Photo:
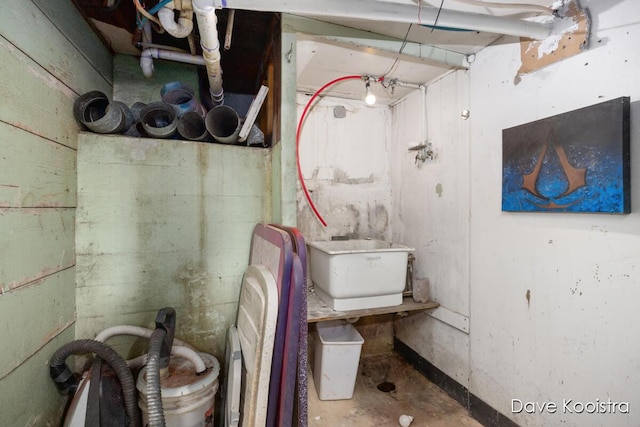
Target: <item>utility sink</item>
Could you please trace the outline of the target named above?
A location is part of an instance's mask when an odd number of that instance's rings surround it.
[[[363,240],[345,240],[308,242],[310,263],[310,273],[316,295],[333,310],[342,311],[394,306],[402,304],[403,292],[405,288],[408,256],[414,249],[403,245],[377,240],[361,239]]]

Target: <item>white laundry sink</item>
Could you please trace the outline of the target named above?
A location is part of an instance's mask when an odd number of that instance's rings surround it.
[[[362,240],[345,240],[308,242],[310,262],[310,274],[316,293],[321,300],[334,310],[343,311],[402,305],[402,294],[405,288],[408,256],[414,249],[403,245],[377,240]]]

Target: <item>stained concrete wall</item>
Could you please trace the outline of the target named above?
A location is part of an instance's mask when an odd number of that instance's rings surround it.
[[[397,324],[398,337],[493,407],[522,426],[636,426],[640,406],[639,347],[631,332],[640,319],[636,305],[640,296],[639,245],[640,216],[637,212],[640,194],[636,187],[640,154],[637,149],[640,89],[636,77],[640,72],[640,55],[635,47],[639,30],[640,3],[630,0],[612,2],[581,1],[590,11],[593,24],[589,50],[527,75],[516,85],[514,79],[520,64],[520,49],[515,40],[497,44],[478,53],[469,73],[468,82],[460,80],[443,100],[443,106],[459,93],[468,92],[468,106],[470,117],[468,124],[461,124],[459,111],[452,111],[445,121],[429,123],[431,134],[468,126],[468,141],[464,132],[447,140],[434,139],[434,143],[454,152],[439,152],[439,161],[457,170],[456,203],[443,203],[448,196],[450,175],[435,164],[437,173],[424,172],[416,186],[425,190],[422,201],[410,201],[401,193],[399,210],[408,221],[404,228],[394,229],[394,235],[427,229],[414,244],[434,252],[424,255],[438,260],[435,266],[427,258],[421,274],[435,278],[431,282],[435,300],[469,317],[470,331],[468,337],[457,329],[423,314]],[[631,143],[632,211],[630,215],[519,213],[501,212],[501,133],[503,129],[622,96],[631,97]],[[576,413],[576,402],[584,404],[610,401],[628,403],[629,414],[614,413],[610,404],[597,407],[600,414]],[[556,412],[535,409],[536,414],[512,413],[512,398],[541,405],[551,401],[558,405]],[[404,174],[393,175],[394,198],[398,189],[406,188]],[[458,227],[465,231],[467,242],[459,239]],[[394,151],[395,162],[407,153]],[[562,404],[571,399],[568,411]],[[442,197],[436,194],[440,182]],[[451,243],[439,242],[447,237]],[[439,240],[434,249],[434,236]]]
[[[235,321],[242,276],[247,266],[252,230],[256,223],[269,221],[271,212],[270,150],[218,144],[86,134],[80,136],[78,159],[78,210],[76,243],[78,255],[77,289],[78,319],[76,329],[78,337],[92,337],[106,327],[119,324],[153,327],[156,312],[165,306],[175,307],[177,314],[177,337],[223,361],[227,328]],[[131,341],[115,346],[124,354],[131,355]]]
[[[392,190],[394,203],[393,228],[394,239],[416,248],[414,266],[414,278],[427,280],[430,297],[442,305],[438,310],[463,321],[469,317],[469,194],[470,188],[469,151],[469,122],[461,119],[461,111],[469,106],[468,86],[469,77],[466,71],[457,71],[429,85],[427,91],[427,113],[428,137],[434,153],[433,159],[422,162],[416,159],[416,151],[409,151],[407,147],[421,140],[421,94],[416,90],[393,108],[393,150],[391,154]],[[459,329],[444,323],[423,312],[412,315],[396,323],[396,336],[461,384],[468,386],[468,335]]]
[[[364,102],[323,96],[308,112],[299,140],[299,162],[307,188],[316,207],[327,223],[325,228],[315,217],[300,188],[298,188],[298,226],[308,241],[319,240],[330,240],[332,236],[347,236],[353,238],[371,238],[387,240],[391,237],[391,191],[388,156],[390,148],[390,109],[385,106],[367,106]],[[311,96],[298,93],[298,118]],[[334,107],[344,107],[347,113],[344,118],[334,117]]]
[[[3,11],[0,15],[0,98],[0,243],[0,343],[0,426],[58,425],[64,404],[48,374],[47,360],[58,347],[75,337],[75,268],[74,221],[76,213],[76,153],[78,128],[72,115],[74,99],[86,91],[98,89],[110,95],[112,84],[111,56],[69,1],[25,1],[11,0],[3,3]]]

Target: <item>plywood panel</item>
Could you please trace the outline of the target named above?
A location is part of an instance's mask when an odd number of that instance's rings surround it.
[[[16,288],[74,265],[75,261],[74,244],[74,217],[75,209],[70,208],[24,209],[10,209],[0,209],[0,233],[2,240],[0,247],[0,290],[5,292]]]
[[[0,158],[0,207],[66,207],[75,206],[76,200],[76,151],[62,145],[57,144],[10,125],[0,122],[0,138],[3,142],[3,154]]]
[[[558,62],[566,58],[576,55],[585,51],[588,47],[590,28],[590,18],[587,10],[582,8],[575,2],[567,2],[562,11],[564,16],[566,29],[564,33],[558,34],[553,33],[547,39],[541,40],[534,40],[526,38],[521,38],[520,44],[522,65],[518,71],[518,76],[529,73]]]
[[[49,5],[48,9],[58,10],[54,16],[70,19],[66,23],[65,28],[62,32],[32,1],[6,0],[3,3],[3,11],[0,15],[0,34],[7,40],[23,52],[27,52],[30,58],[79,94],[92,90],[100,90],[110,92],[111,88],[110,75],[107,79],[93,68],[96,65],[106,67],[102,63],[91,64],[84,55],[67,37],[72,37],[82,40],[80,46],[86,49],[104,53],[105,48],[86,24],[71,2],[56,0]],[[83,31],[85,29],[89,31],[81,37],[75,30]],[[55,49],[50,48],[55,45]]]
[[[48,375],[48,359],[60,346],[74,339],[74,330],[72,326],[53,339],[32,357],[27,359],[20,367],[4,377],[0,377],[2,384],[3,395],[0,401],[0,426],[45,426],[58,425],[62,417],[62,411],[67,397],[59,395],[53,382]]]
[[[3,326],[0,330],[0,342],[8,343],[0,354],[0,379],[24,362],[25,358],[35,353],[53,338],[71,325],[75,320],[75,271],[73,267],[42,279],[22,288],[3,293],[0,297],[0,312],[3,316]]]
[[[223,349],[225,327],[234,321],[241,277],[247,265],[251,233],[256,223],[271,220],[270,150],[214,144],[95,135],[81,133],[78,154],[78,215],[77,219],[78,281],[78,333],[94,334],[107,325],[127,319],[136,322],[152,321],[158,308],[169,305],[178,309],[178,328],[192,344],[213,352]]]
[[[3,101],[0,105],[0,121],[14,125],[35,134],[67,146],[75,148],[77,144],[77,132],[78,128],[72,114],[76,94],[16,48],[4,38],[0,36],[0,74],[2,78],[0,85],[0,97]]]

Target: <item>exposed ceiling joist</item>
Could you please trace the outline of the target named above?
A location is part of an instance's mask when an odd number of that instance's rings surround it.
[[[397,53],[401,51],[403,56],[410,56],[431,63],[436,63],[459,68],[468,68],[468,63],[466,55],[437,47],[418,43],[399,40],[394,38],[367,31],[359,30],[344,26],[325,22],[318,20],[292,15],[286,20],[285,29],[287,31],[317,36],[340,45],[349,45],[368,48],[378,51]]]

